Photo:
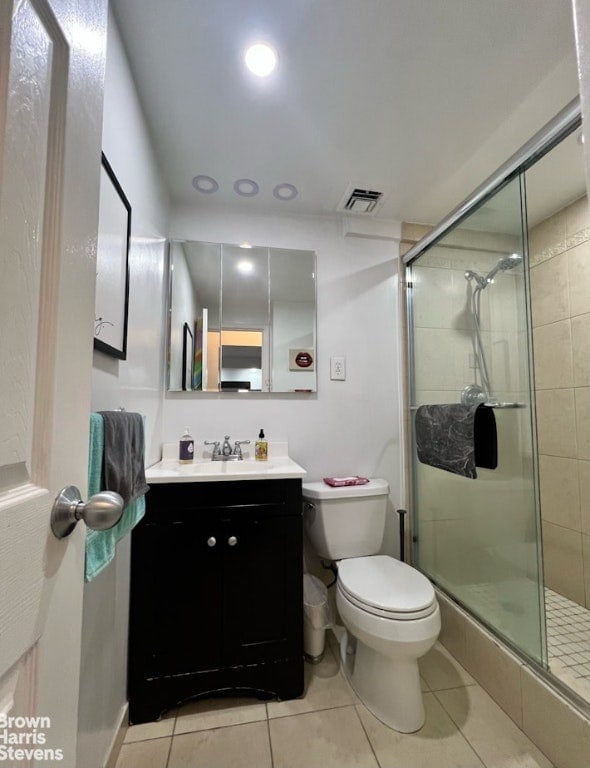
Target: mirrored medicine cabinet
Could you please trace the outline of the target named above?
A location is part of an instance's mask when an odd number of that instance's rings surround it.
[[[312,251],[259,247],[246,248],[236,245],[172,239],[169,250],[168,359],[168,391],[253,393],[258,392],[316,392],[316,254]]]

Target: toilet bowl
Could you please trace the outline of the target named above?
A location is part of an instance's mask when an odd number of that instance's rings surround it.
[[[432,585],[423,575],[406,564],[387,556],[376,555],[340,561],[336,600],[339,613],[350,637],[344,637],[341,646],[341,656],[347,676],[360,698],[379,720],[400,732],[414,732],[423,726],[425,715],[419,675],[418,660],[432,648],[440,631],[440,612]]]
[[[318,555],[337,562],[336,604],[346,631],[340,645],[340,654],[346,676],[362,702],[383,723],[401,732],[414,732],[423,725],[425,716],[417,661],[434,645],[440,631],[440,612],[432,584],[414,568],[387,555],[378,555],[384,530],[388,485],[385,480],[372,480],[367,485],[333,488],[323,483],[303,483],[305,531]]]

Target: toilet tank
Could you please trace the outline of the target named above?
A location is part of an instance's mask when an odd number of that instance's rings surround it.
[[[303,483],[302,488],[304,507],[304,528],[315,552],[322,558],[333,560],[371,555],[379,552],[383,537],[389,487],[384,479],[371,479],[368,484],[352,486],[332,487],[323,482]]]

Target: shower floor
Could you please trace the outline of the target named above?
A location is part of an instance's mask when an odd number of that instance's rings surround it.
[[[567,598],[546,588],[545,592],[546,602],[547,638],[549,670],[579,695],[590,702],[590,610],[580,606]]]

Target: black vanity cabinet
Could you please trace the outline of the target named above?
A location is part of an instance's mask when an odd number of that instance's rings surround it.
[[[132,533],[129,662],[129,690],[130,722],[137,723],[157,719],[163,711],[188,698],[223,693],[287,699],[299,696],[303,690],[302,623],[302,524],[301,479],[152,484],[146,499],[146,515]]]

